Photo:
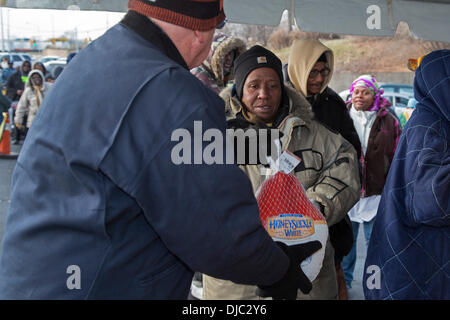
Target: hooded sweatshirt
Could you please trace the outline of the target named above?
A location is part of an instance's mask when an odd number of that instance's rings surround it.
[[[207,59],[198,67],[191,70],[192,75],[193,74],[208,87],[216,93],[219,94],[221,90],[225,88],[227,84],[225,79],[224,68],[225,57],[229,52],[234,51],[234,59],[235,59],[246,50],[246,45],[242,39],[230,37],[222,33],[218,33],[214,37],[211,47],[210,53]],[[228,76],[228,80],[234,79],[233,70],[231,66],[230,73]]]
[[[24,116],[28,114],[26,127],[27,126],[28,129],[31,125],[45,96],[48,92],[50,88],[50,84],[45,82],[45,78],[43,74],[40,70],[34,70],[30,71],[27,82],[25,86],[25,89],[21,97],[17,106],[16,114],[14,119],[15,123],[22,123]],[[34,74],[38,74],[42,77],[42,82],[41,86],[34,86],[30,77]]]
[[[26,83],[28,79],[29,73],[24,72],[23,67],[23,63],[20,69],[20,70],[12,74],[7,81],[7,96],[13,101],[17,101],[21,98],[20,97],[17,93],[18,90],[24,90],[25,83]]]
[[[330,73],[324,81],[319,93],[322,93],[327,87],[333,75],[334,63],[334,56],[331,50],[320,42],[316,40],[295,40],[292,45],[289,57],[288,72],[290,80],[295,88],[299,91],[306,97],[308,96],[307,89],[307,82],[309,75],[315,64],[322,54],[325,53],[327,59],[327,63]]]
[[[359,158],[361,154],[361,144],[357,133],[344,101],[340,97],[338,94],[328,87],[334,72],[334,55],[332,51],[318,40],[297,40],[292,43],[289,57],[288,70],[289,81],[292,86],[304,96],[305,96],[310,103],[316,119],[331,130],[340,134],[354,146]],[[307,89],[307,83],[309,75],[314,66],[323,53],[327,60],[327,65],[330,70],[329,75],[325,78],[319,93],[314,96],[308,96]]]
[[[296,40],[292,45],[289,57],[288,72],[292,86],[305,97],[310,103],[315,117],[318,121],[329,129],[342,135],[355,149],[359,160],[361,156],[361,144],[357,133],[344,101],[328,85],[333,75],[334,65],[334,56],[332,51],[318,40]],[[338,264],[351,248],[353,241],[353,233],[351,229],[351,225],[349,219],[344,219],[330,229],[330,235],[332,243],[335,249],[335,258]],[[330,70],[329,75],[325,78],[319,93],[313,96],[307,96],[307,83],[309,75],[315,64],[324,53]]]

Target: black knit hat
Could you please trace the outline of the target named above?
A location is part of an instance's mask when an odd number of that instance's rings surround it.
[[[223,0],[129,0],[128,5],[129,10],[132,10],[140,13],[146,16],[150,17],[193,30],[203,31],[207,31],[215,28],[225,20],[225,15],[223,9]]]
[[[270,51],[261,46],[257,45],[251,48],[242,54],[236,59],[234,64],[235,82],[235,87],[238,98],[241,99],[242,97],[243,87],[246,79],[249,74],[254,70],[260,68],[271,68],[275,70],[280,80],[281,87],[284,92],[283,76],[282,69],[282,64],[279,58],[274,54]]]

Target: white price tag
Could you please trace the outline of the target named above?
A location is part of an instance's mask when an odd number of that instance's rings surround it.
[[[295,169],[294,168],[303,160],[301,158],[286,150],[286,151],[283,152],[279,158],[279,167],[280,171],[281,171],[287,174],[288,174]]]

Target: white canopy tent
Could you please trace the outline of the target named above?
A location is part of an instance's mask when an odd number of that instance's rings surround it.
[[[374,36],[394,36],[398,23],[402,21],[407,23],[413,36],[419,39],[437,41],[450,42],[450,0],[311,0],[224,0],[224,8],[229,22],[277,26],[280,22],[281,16],[284,10],[290,10],[294,15],[297,26],[303,31]],[[127,8],[127,0],[0,0],[0,6],[15,8],[56,9],[70,9],[125,12]]]

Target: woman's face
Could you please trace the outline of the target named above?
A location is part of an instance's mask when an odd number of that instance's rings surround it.
[[[36,86],[41,86],[43,81],[40,75],[36,73],[34,73],[33,75],[32,73],[31,80],[33,85]]]
[[[45,74],[44,67],[44,66],[39,63],[37,63],[34,65],[34,69],[41,71],[44,75]]]
[[[246,106],[248,111],[256,116],[265,122],[271,122],[275,117],[278,111],[281,101],[281,87],[280,80],[276,72],[271,68],[259,68],[252,71],[247,77],[243,86],[242,103]]]
[[[356,110],[361,111],[366,111],[373,105],[374,101],[374,97],[370,90],[366,88],[362,87],[355,87],[352,96],[353,105]]]

